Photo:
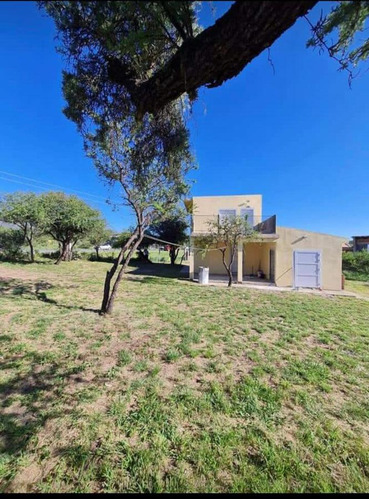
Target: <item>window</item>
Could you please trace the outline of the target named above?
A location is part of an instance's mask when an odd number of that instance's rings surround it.
[[[254,212],[253,208],[242,208],[241,211],[241,216],[247,216],[247,222],[252,228],[254,225]]]
[[[234,209],[222,209],[218,211],[219,223],[220,221],[221,223],[224,218],[233,217],[231,216],[235,217],[236,215],[236,210]]]

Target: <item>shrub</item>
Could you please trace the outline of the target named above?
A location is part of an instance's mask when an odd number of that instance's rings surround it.
[[[21,259],[24,257],[24,253],[22,247],[24,243],[24,235],[21,231],[17,229],[5,228],[0,228],[0,255],[3,260],[10,260],[12,261]]]
[[[347,279],[351,279],[363,281],[369,281],[369,252],[364,250],[358,252],[349,252],[343,253],[342,261],[343,269],[344,274]]]

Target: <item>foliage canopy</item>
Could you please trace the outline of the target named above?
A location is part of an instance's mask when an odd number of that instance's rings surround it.
[[[62,192],[48,192],[40,196],[45,212],[45,219],[43,225],[44,232],[51,235],[61,246],[61,252],[57,262],[58,263],[62,260],[69,260],[73,257],[71,253],[73,247],[80,238],[88,234],[100,220],[100,215],[98,211],[93,209],[77,197],[73,195],[67,195]]]
[[[29,246],[30,252],[30,259],[32,263],[34,260],[34,252],[33,243],[34,237],[41,234],[41,227],[43,226],[45,219],[45,213],[44,208],[39,196],[31,192],[14,192],[5,195],[0,202],[0,219],[6,222],[14,224],[19,227],[23,235],[23,240],[25,240]],[[16,241],[18,237],[14,237],[12,241]]]

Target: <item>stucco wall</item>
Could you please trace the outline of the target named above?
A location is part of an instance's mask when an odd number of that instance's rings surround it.
[[[262,195],[245,195],[229,196],[213,196],[193,197],[193,232],[195,233],[206,232],[208,228],[207,221],[217,215],[220,209],[236,209],[236,214],[240,216],[241,209],[249,207],[253,208],[255,221],[260,222],[262,215]]]
[[[293,250],[321,250],[321,266],[322,288],[328,290],[341,290],[342,268],[342,245],[345,239],[340,237],[325,234],[278,226],[277,231],[279,237],[276,243],[276,258],[275,281],[277,286],[293,286]]]
[[[243,261],[243,275],[247,275],[256,274],[259,268],[263,271],[267,279],[269,279],[270,265],[270,260],[269,253],[270,249],[275,248],[275,244],[268,242],[252,242],[244,244]]]
[[[226,270],[222,261],[222,255],[220,251],[216,250],[209,251],[204,255],[198,251],[194,251],[194,273],[198,273],[199,269],[199,266],[209,267],[209,273],[216,275],[226,275]],[[226,255],[226,262],[229,258],[229,251],[227,248]],[[234,259],[237,260],[237,252]],[[194,245],[196,245],[196,240],[194,240]],[[233,268],[236,269],[236,267]]]
[[[245,243],[243,247],[243,275],[256,274],[260,266],[261,270],[265,273],[267,279],[269,279],[269,251],[271,248],[275,248],[275,243],[266,242],[258,243],[260,242],[252,243]],[[205,255],[198,251],[195,251],[193,261],[193,272],[198,273],[199,266],[209,267],[210,273],[216,275],[225,275],[226,271],[223,265],[221,252],[217,251],[208,251]],[[228,249],[226,255],[226,259],[230,258]],[[196,246],[196,239],[193,240],[193,245]],[[237,268],[235,261],[234,272]],[[237,260],[237,252],[234,259]]]

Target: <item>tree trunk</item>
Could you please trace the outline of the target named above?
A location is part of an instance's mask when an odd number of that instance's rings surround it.
[[[137,249],[139,245],[143,239],[143,233],[135,242],[131,247],[127,256],[118,274],[106,307],[106,314],[110,314],[112,313],[115,300],[118,289],[119,284],[131,259],[132,256]]]
[[[219,86],[225,81],[236,76],[249,63],[273,43],[302,16],[306,14],[317,2],[316,0],[308,1],[245,1],[237,0],[227,12],[212,25],[195,37],[186,40],[168,62],[147,80],[137,85],[134,76],[121,60],[112,58],[108,61],[108,77],[114,82],[125,86],[137,108],[137,118],[141,119],[146,112],[155,114],[168,104],[186,92],[191,94],[204,85],[210,88]]]
[[[73,243],[73,245],[70,241],[67,245],[67,252],[66,259],[67,261],[71,261],[73,257],[73,248],[76,242]]]
[[[34,263],[34,250],[33,243],[31,238],[28,237],[26,238],[29,246],[30,252],[30,262]]]
[[[98,261],[99,259],[99,248],[97,245],[95,248],[96,253],[96,257]]]
[[[64,242],[61,243],[59,242],[60,251],[59,256],[55,263],[57,266],[63,260],[65,260],[66,248],[66,246]]]
[[[72,247],[71,242],[69,240],[61,242],[61,247],[60,254],[55,264],[58,264],[62,261],[70,261],[72,257]]]
[[[110,291],[111,281],[118,267],[122,261],[124,257],[124,253],[132,246],[133,242],[137,239],[138,233],[138,229],[137,227],[132,235],[126,243],[121,249],[118,256],[115,261],[111,269],[107,271],[104,286],[103,298],[101,307],[100,314],[104,314],[107,313],[107,308],[110,295]]]
[[[178,255],[179,249],[179,247],[177,250],[175,246],[171,246],[169,251],[170,257],[171,265],[175,265],[175,262]]]
[[[29,242],[30,250],[30,259],[33,264],[34,261],[34,248],[32,242],[32,241]]]
[[[221,249],[222,255],[222,261],[225,268],[227,272],[228,278],[228,287],[231,287],[233,282],[233,278],[231,269],[233,263],[235,250],[231,248],[231,256],[230,261],[227,265],[225,258],[226,249],[222,250]]]

